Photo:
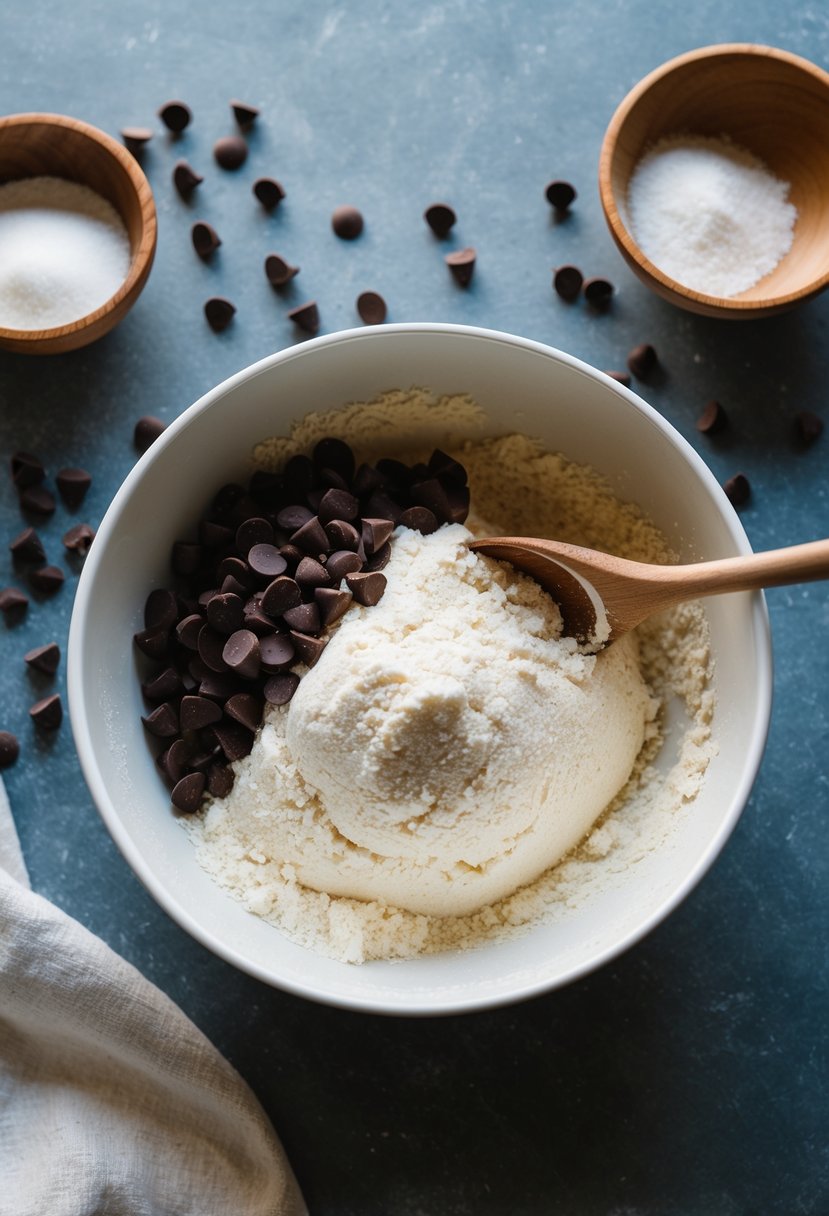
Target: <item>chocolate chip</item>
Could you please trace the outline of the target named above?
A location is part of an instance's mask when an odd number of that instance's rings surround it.
[[[282,509],[277,513],[276,520],[278,526],[290,532],[295,531],[314,518],[314,513],[304,505],[298,504],[293,504]]]
[[[144,622],[145,628],[151,630],[172,628],[178,617],[178,602],[174,593],[166,588],[158,588],[150,592],[145,602],[144,611]]]
[[[266,682],[263,689],[264,696],[270,705],[283,705],[289,702],[293,696],[299,684],[299,677],[293,673],[281,673],[270,677]]]
[[[33,588],[45,595],[51,595],[57,592],[64,585],[65,575],[61,569],[51,564],[32,570],[29,575],[29,579]]]
[[[196,221],[191,228],[191,240],[196,253],[203,259],[209,258],[222,243],[220,238],[214,228],[205,221]]]
[[[343,239],[352,240],[356,238],[363,232],[364,222],[361,212],[355,207],[350,205],[341,205],[336,208],[332,214],[331,221],[332,228],[336,235]]]
[[[185,199],[189,198],[197,186],[205,180],[185,160],[180,160],[175,163],[172,175],[174,185],[180,196]]]
[[[328,587],[318,587],[314,593],[315,603],[319,613],[319,619],[322,626],[326,627],[342,617],[352,602],[352,596],[351,592]]]
[[[209,625],[204,624],[199,632],[198,643],[198,653],[200,658],[211,671],[222,673],[228,670],[229,665],[224,658],[224,651],[229,638],[225,635],[213,630]]]
[[[66,549],[84,556],[88,553],[95,536],[94,530],[87,523],[79,523],[71,527],[62,537],[62,542]]]
[[[261,607],[271,617],[281,617],[285,611],[298,605],[302,599],[302,594],[299,586],[294,579],[286,576],[279,576],[270,583],[263,593],[261,599]]]
[[[220,138],[214,143],[213,150],[214,157],[219,166],[227,170],[235,170],[242,166],[247,158],[248,148],[246,141],[240,135],[233,135]]]
[[[212,727],[219,745],[228,761],[232,762],[243,758],[249,754],[252,749],[254,738],[254,734],[240,724],[233,721],[224,720]]]
[[[372,572],[384,569],[391,557],[391,546],[388,542],[374,552],[366,561],[364,568],[365,572]]]
[[[166,630],[142,630],[133,635],[134,643],[141,652],[151,659],[161,659],[166,655],[169,645],[169,636]]]
[[[159,759],[162,769],[174,786],[182,777],[186,775],[192,755],[192,746],[179,737],[164,751]]]
[[[19,755],[19,741],[13,733],[5,730],[0,730],[0,769],[4,769],[10,767],[17,759]]]
[[[322,497],[318,511],[318,519],[323,526],[335,520],[350,522],[359,516],[359,502],[355,497],[346,491],[338,489],[328,489]]]
[[[290,544],[285,544],[280,547],[280,552],[288,564],[289,568],[296,565],[302,559],[303,553],[297,546]]]
[[[149,416],[142,416],[136,423],[134,429],[134,445],[140,453],[145,453],[155,440],[159,438],[166,428],[166,424],[159,417]]]
[[[246,602],[244,611],[243,626],[256,634],[261,638],[273,632],[275,627],[273,619],[263,610],[260,596],[253,596]]]
[[[424,212],[423,217],[425,221],[438,238],[446,237],[456,222],[456,215],[452,207],[445,203],[433,203],[428,206]]]
[[[63,716],[62,702],[59,694],[53,694],[36,702],[29,710],[30,717],[38,728],[49,730],[55,730],[60,726]]]
[[[248,552],[247,559],[250,569],[261,578],[271,580],[283,574],[287,568],[287,562],[276,547],[269,543],[256,543]]]
[[[192,119],[191,111],[186,104],[178,100],[173,100],[163,104],[158,113],[163,124],[172,132],[178,134],[184,131]]]
[[[206,668],[204,676],[199,683],[198,692],[200,696],[205,697],[222,704],[231,696],[241,690],[242,686],[238,678],[229,672],[213,672]]]
[[[199,635],[204,624],[202,617],[196,612],[185,617],[177,624],[175,633],[179,643],[187,649],[194,651],[198,651]]]
[[[296,647],[297,658],[309,667],[315,665],[327,643],[325,639],[297,632],[291,632],[290,636]]]
[[[142,716],[142,721],[148,733],[160,738],[173,737],[179,734],[179,720],[175,709],[171,702],[165,702],[157,706],[148,716]]]
[[[749,482],[745,475],[741,473],[737,473],[726,481],[723,486],[724,491],[731,502],[735,507],[743,505],[748,501],[751,495],[751,490]]]
[[[45,474],[44,466],[37,456],[27,452],[19,451],[12,456],[10,462],[12,478],[14,484],[18,490],[22,490],[32,485],[38,484],[44,480]]]
[[[462,287],[468,286],[472,279],[475,267],[476,257],[476,251],[472,246],[447,254],[444,259],[456,283]]]
[[[318,634],[321,627],[321,621],[319,609],[315,601],[310,603],[303,603],[283,613],[283,618],[289,629],[308,634]]]
[[[180,779],[175,785],[171,794],[171,801],[178,810],[186,814],[192,814],[198,810],[203,796],[206,783],[205,773],[196,771],[188,774]]]
[[[0,610],[8,622],[15,620],[23,615],[29,605],[29,599],[23,592],[13,587],[7,587],[0,590]]]
[[[291,543],[307,554],[324,554],[330,547],[325,531],[317,516],[313,516],[290,536]]]
[[[390,520],[395,525],[399,519],[402,509],[398,504],[383,491],[375,491],[369,498],[365,507],[366,517]]]
[[[328,542],[328,547],[336,551],[345,549],[357,552],[361,543],[362,538],[361,534],[353,524],[340,519],[335,519],[325,524],[325,531]]]
[[[215,798],[224,798],[230,793],[234,785],[235,775],[233,770],[230,766],[225,764],[213,763],[208,767],[206,775],[207,779],[207,787],[209,794]]]
[[[634,347],[629,353],[627,359],[627,364],[630,370],[638,379],[645,380],[651,375],[657,366],[658,360],[655,349],[651,344],[643,343]]]
[[[309,301],[291,310],[287,314],[288,318],[301,329],[314,336],[319,330],[320,322],[318,307],[315,301]]]
[[[56,501],[53,494],[47,489],[41,485],[32,485],[25,488],[20,495],[20,504],[23,509],[34,514],[45,516],[51,515],[56,510]]]
[[[470,491],[468,486],[460,486],[449,484],[443,486],[444,488],[449,506],[448,523],[464,523],[468,516],[470,504]]]
[[[355,468],[355,458],[350,445],[343,440],[333,436],[329,436],[317,442],[313,450],[313,464],[318,469],[327,469],[334,470],[348,483],[353,476]]]
[[[269,674],[278,673],[291,666],[295,660],[295,647],[289,636],[285,634],[271,634],[260,641],[260,654],[262,670]]]
[[[346,581],[347,587],[352,593],[356,602],[364,606],[374,606],[379,602],[385,591],[387,584],[386,576],[378,572],[358,573],[346,575]]]
[[[336,586],[340,583],[343,578],[350,574],[359,572],[363,566],[363,562],[356,552],[345,550],[339,550],[332,553],[327,559],[325,567],[330,582]]]
[[[356,303],[357,312],[365,324],[370,325],[381,324],[386,320],[387,312],[387,306],[383,297],[378,293],[371,291],[364,291],[358,297]]]
[[[59,646],[54,642],[29,650],[23,657],[27,665],[48,675],[53,675],[58,668],[61,656]]]
[[[604,374],[626,387],[630,387],[631,383],[631,377],[628,372],[613,370],[608,370],[604,372]]]
[[[273,528],[270,522],[263,517],[254,516],[247,519],[239,525],[235,535],[235,544],[240,554],[246,557],[254,546],[263,544],[270,545],[273,540]]]
[[[237,674],[247,679],[253,679],[258,675],[260,664],[260,641],[256,634],[247,629],[239,629],[230,635],[225,644],[222,651],[222,658],[227,666]]]
[[[432,478],[415,484],[411,488],[411,497],[414,506],[426,507],[436,518],[438,522],[448,521],[451,513],[451,508],[447,491],[437,478]],[[402,522],[402,513],[397,523]]]
[[[266,277],[273,287],[284,287],[289,281],[299,273],[299,267],[293,266],[278,254],[271,254],[266,257],[264,265]]]
[[[320,586],[328,586],[332,579],[325,566],[312,557],[306,556],[298,564],[295,574],[295,580],[303,591],[310,591]]]
[[[206,613],[208,624],[218,633],[229,636],[242,628],[244,617],[244,602],[238,595],[231,593],[220,593],[211,596],[207,602]]]
[[[462,464],[442,450],[436,448],[431,455],[427,466],[430,473],[439,478],[446,478],[460,486],[466,486],[468,479],[467,472]]]
[[[568,302],[573,302],[578,298],[583,286],[583,275],[579,268],[570,264],[561,266],[554,270],[553,283],[554,290],[563,299]]]
[[[413,506],[402,513],[399,520],[400,525],[427,535],[437,531],[439,524],[435,514],[425,506]]]
[[[818,415],[811,411],[804,410],[798,412],[795,416],[795,422],[799,436],[803,443],[809,445],[815,442],[820,436],[824,429],[824,423]]]
[[[388,541],[394,529],[394,525],[390,520],[384,519],[364,518],[361,522],[362,540],[367,554],[373,553]]]
[[[10,542],[9,548],[14,560],[24,562],[45,562],[45,551],[38,535],[32,527],[28,527]]]
[[[202,562],[202,549],[200,545],[191,542],[177,541],[173,546],[171,557],[171,564],[174,571],[184,576],[194,575]]]
[[[599,311],[609,308],[614,292],[614,287],[608,280],[601,277],[594,277],[585,281],[582,289],[584,297],[590,306]]]
[[[258,108],[235,99],[230,101],[230,105],[235,119],[238,124],[243,127],[249,127],[254,123],[260,112]]]
[[[74,511],[82,502],[91,484],[92,479],[90,474],[85,470],[80,468],[64,468],[58,472],[55,479],[58,490],[66,506]]]
[[[379,488],[383,482],[382,477],[377,470],[367,463],[362,463],[356,471],[353,478],[352,491],[360,498],[366,497]]]
[[[719,432],[726,428],[728,424],[728,420],[725,410],[717,400],[712,400],[707,402],[696,422],[696,429],[702,433],[711,434]]]
[[[134,155],[139,155],[143,150],[145,146],[153,137],[153,133],[151,129],[139,126],[129,126],[121,129],[120,134],[123,142],[127,149]]]
[[[563,180],[553,180],[545,187],[545,196],[550,205],[560,212],[566,211],[577,197],[576,191],[572,184]]]
[[[225,703],[224,710],[225,714],[254,733],[262,721],[263,703],[261,699],[249,693],[236,693]]]
[[[214,700],[198,695],[189,695],[182,698],[179,709],[180,719],[180,727],[182,731],[196,731],[221,720],[222,714],[222,709]]]
[[[257,200],[268,210],[274,210],[285,197],[284,187],[276,180],[271,178],[263,177],[254,182],[252,189]]]
[[[174,667],[166,667],[151,680],[142,685],[142,692],[148,701],[165,701],[173,699],[181,693],[184,686],[181,676]]]
[[[225,297],[211,297],[204,303],[204,311],[205,317],[211,329],[215,332],[221,332],[227,328],[236,313],[236,307]]]

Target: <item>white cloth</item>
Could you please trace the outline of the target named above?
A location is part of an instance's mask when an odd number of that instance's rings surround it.
[[[307,1212],[282,1148],[264,1113],[246,1084],[179,1008],[94,935],[31,890],[3,786],[0,781],[0,1216],[291,1216]]]

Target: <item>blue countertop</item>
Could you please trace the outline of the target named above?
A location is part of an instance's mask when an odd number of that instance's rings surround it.
[[[68,722],[52,737],[34,731],[27,708],[53,686],[64,694],[65,661],[54,682],[27,670],[22,655],[55,638],[64,650],[78,565],[64,556],[60,540],[70,521],[97,524],[134,459],[132,425],[144,413],[170,420],[210,387],[256,359],[299,340],[286,310],[313,296],[326,333],[359,323],[354,300],[366,288],[383,293],[391,319],[476,323],[545,341],[604,369],[622,367],[630,347],[647,340],[658,349],[663,373],[641,392],[698,450],[720,480],[742,470],[754,491],[740,515],[755,548],[769,548],[829,535],[829,432],[808,449],[795,438],[794,415],[805,408],[828,420],[829,295],[775,319],[736,324],[687,315],[651,295],[625,267],[606,230],[596,188],[598,154],[606,123],[631,85],[664,60],[700,45],[734,41],[767,42],[829,66],[829,11],[754,0],[696,3],[523,0],[304,4],[250,0],[237,10],[216,2],[11,2],[0,17],[0,113],[40,110],[72,114],[117,135],[124,125],[151,125],[156,133],[142,158],[159,211],[159,251],[148,287],[117,331],[82,352],[41,360],[0,353],[0,451],[33,450],[50,468],[84,465],[95,478],[84,507],[36,526],[68,579],[55,598],[34,598],[23,623],[0,626],[0,727],[19,734],[22,754],[5,778],[34,887],[107,941],[180,1004],[249,1081],[282,1137],[314,1216],[546,1214],[567,1216],[791,1216],[829,1211],[829,1166],[825,1152],[827,824],[829,813],[829,600],[825,583],[768,593],[775,649],[775,703],[767,753],[746,811],[715,868],[667,922],[613,964],[563,990],[510,1009],[432,1021],[382,1019],[319,1007],[266,987],[220,962],[171,922],[133,877],[97,816],[79,769]],[[450,247],[477,247],[476,278],[465,292],[453,283],[421,211],[436,198],[450,201],[459,216]],[[563,303],[552,291],[550,269],[565,261],[612,279],[618,294],[605,315]],[[212,142],[235,129],[228,101],[235,96],[262,108],[243,169],[223,173],[211,160]],[[367,222],[360,240],[342,243],[330,231],[330,213],[340,202],[358,205]],[[268,287],[261,263],[274,249],[300,265],[301,273],[281,296]],[[188,230],[196,217],[213,222],[224,244],[209,265],[194,256]],[[164,133],[155,111],[174,96],[193,108],[193,125],[177,140]],[[556,176],[573,181],[579,196],[565,221],[554,222],[543,188]],[[264,174],[280,179],[288,197],[270,216],[251,199],[251,182]],[[206,326],[201,305],[211,294],[228,295],[239,311],[219,336]],[[182,156],[206,177],[189,205],[171,187],[172,165]],[[722,436],[700,436],[694,422],[709,398],[720,399],[732,424]],[[10,480],[0,479],[1,534],[10,540],[25,525]],[[20,582],[5,543],[0,550],[0,586]]]

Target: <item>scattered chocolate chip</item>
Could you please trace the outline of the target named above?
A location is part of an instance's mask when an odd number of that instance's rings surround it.
[[[13,733],[5,730],[0,730],[0,769],[4,769],[10,767],[17,759],[19,755],[19,741]],[[284,699],[290,699],[290,695]]]
[[[696,429],[702,433],[711,434],[719,432],[726,428],[728,424],[728,419],[725,411],[719,401],[711,399],[706,404],[696,422]]]
[[[65,548],[69,551],[77,553],[82,556],[86,556],[96,535],[94,531],[87,523],[79,523],[71,527],[62,537],[62,542]]]
[[[468,286],[472,279],[475,267],[476,257],[476,251],[472,246],[447,254],[444,260],[457,284],[462,287]]]
[[[268,210],[272,210],[276,208],[285,196],[284,188],[276,179],[264,177],[257,179],[252,188],[254,194],[258,201]]]
[[[44,466],[38,457],[28,452],[20,451],[12,455],[10,463],[12,479],[16,488],[20,491],[32,485],[38,484],[44,480],[45,472]]]
[[[152,710],[150,714],[142,717],[142,721],[149,734],[160,738],[172,738],[179,734],[179,718],[174,707],[171,702],[164,702]]]
[[[179,709],[180,721],[180,730],[185,731],[196,731],[220,721],[222,716],[222,709],[214,700],[198,695],[187,695],[182,698]]]
[[[196,221],[191,228],[191,240],[196,253],[203,259],[208,259],[222,243],[220,238],[214,228],[205,221]]]
[[[364,606],[373,606],[377,604],[385,592],[387,581],[384,575],[378,572],[370,573],[357,573],[346,575],[346,581],[347,587],[352,593],[356,602]]]
[[[606,309],[610,305],[614,291],[613,285],[606,279],[599,277],[594,277],[585,281],[582,289],[585,299],[591,307],[599,311]]]
[[[219,744],[227,760],[231,762],[241,759],[248,755],[252,749],[254,738],[253,733],[234,721],[223,720],[212,728]]]
[[[655,349],[651,344],[643,343],[634,347],[629,353],[627,359],[627,364],[633,375],[642,380],[647,380],[656,368],[658,361]]]
[[[32,570],[29,575],[29,579],[33,588],[45,595],[51,595],[55,593],[63,586],[65,579],[64,572],[58,567],[51,565],[47,565]]]
[[[170,700],[180,695],[184,687],[182,679],[178,671],[172,667],[165,667],[157,676],[142,685],[142,692],[147,700],[157,702]]]
[[[166,424],[159,418],[152,416],[143,416],[136,422],[134,430],[134,445],[139,452],[143,454],[162,433],[166,428]]]
[[[270,677],[265,683],[263,691],[266,700],[273,705],[283,705],[289,702],[293,696],[299,684],[299,677],[293,673],[281,673]]]
[[[198,174],[185,160],[178,160],[173,168],[172,179],[175,187],[181,197],[187,200],[193,192],[203,181],[203,176]]]
[[[456,222],[456,214],[449,204],[441,203],[433,203],[426,208],[423,217],[425,221],[438,238],[446,237]]]
[[[48,675],[53,675],[58,668],[61,656],[59,646],[53,642],[43,646],[32,649],[23,656],[26,664]]]
[[[284,287],[289,281],[299,273],[299,267],[293,266],[278,254],[271,254],[266,257],[264,265],[266,277],[273,287]]]
[[[158,588],[150,592],[145,602],[144,611],[144,624],[146,630],[171,629],[178,619],[178,602],[174,593],[166,588]]]
[[[576,191],[572,184],[563,180],[552,180],[545,188],[545,198],[556,211],[562,212],[567,210],[577,197]]]
[[[10,542],[9,548],[14,560],[24,562],[45,562],[45,552],[41,540],[33,527],[28,527]]]
[[[748,501],[751,495],[750,483],[744,474],[737,473],[726,481],[722,486],[728,498],[735,507],[743,505]]]
[[[172,132],[178,134],[184,131],[192,119],[191,111],[185,103],[177,100],[166,102],[161,108],[158,113],[163,124]]]
[[[235,694],[226,701],[224,711],[226,715],[254,733],[262,721],[263,701],[252,694],[243,692]]]
[[[29,713],[32,720],[38,728],[49,730],[57,729],[62,721],[63,713],[61,699],[59,694],[53,694],[38,701],[30,708]]]
[[[183,813],[191,814],[198,810],[203,796],[207,778],[203,772],[194,771],[181,778],[175,785],[171,793],[171,801],[176,808]]]
[[[349,607],[353,599],[351,591],[337,589],[330,587],[317,587],[314,592],[315,603],[318,609],[321,626],[328,626],[342,617]]]
[[[121,129],[120,134],[123,142],[127,149],[135,156],[139,155],[143,152],[145,145],[153,138],[153,133],[151,129],[145,127],[135,126],[129,126]]]
[[[336,235],[343,239],[350,240],[356,239],[362,232],[364,227],[363,216],[357,208],[350,205],[341,205],[336,208],[332,214],[331,221],[332,228]]]
[[[22,616],[28,607],[29,600],[25,593],[13,587],[0,588],[0,610],[8,622]]]
[[[225,798],[233,788],[235,776],[232,768],[228,764],[212,763],[207,770],[207,788],[210,795],[216,798]]]
[[[249,127],[254,123],[260,112],[258,108],[234,99],[230,103],[236,122],[242,127]]]
[[[214,157],[219,166],[227,170],[235,170],[242,166],[247,158],[248,148],[246,141],[239,135],[221,137],[214,143],[213,150]]]
[[[281,672],[291,666],[295,660],[295,646],[288,635],[274,633],[262,639],[260,643],[260,656],[262,670],[269,675]]]
[[[553,282],[554,291],[563,299],[568,302],[574,302],[580,294],[584,282],[582,273],[578,267],[567,264],[554,269]]]
[[[222,652],[222,658],[227,666],[243,678],[252,679],[258,675],[260,664],[260,640],[250,629],[239,629],[230,635],[224,645]]]
[[[309,301],[291,310],[287,314],[288,318],[301,329],[314,336],[319,330],[320,322],[318,307],[315,301]]]
[[[51,515],[55,511],[56,503],[54,495],[47,489],[40,484],[27,486],[20,494],[20,504],[23,509],[34,514],[45,516]]]
[[[236,312],[235,306],[227,299],[223,297],[211,297],[205,302],[204,311],[206,319],[211,329],[215,332],[221,332],[227,328]]]
[[[799,436],[803,443],[809,445],[815,442],[820,436],[824,429],[824,422],[818,415],[811,411],[804,410],[799,412],[795,415],[795,422]]]
[[[364,291],[358,297],[356,303],[357,312],[365,324],[370,325],[381,324],[386,320],[387,308],[384,298],[378,293],[371,291]]]
[[[64,503],[70,510],[74,510],[82,503],[91,484],[92,477],[86,470],[79,468],[64,468],[58,472],[55,479],[58,490]]]
[[[631,383],[631,377],[628,372],[615,370],[607,370],[604,374],[626,387],[630,387]]]
[[[399,521],[400,525],[427,535],[437,531],[439,524],[435,514],[425,506],[414,506],[402,512]]]
[[[169,645],[169,636],[166,630],[145,630],[134,633],[133,639],[136,646],[143,654],[152,659],[161,659],[166,655]]]

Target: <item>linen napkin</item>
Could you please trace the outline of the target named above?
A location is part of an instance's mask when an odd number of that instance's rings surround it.
[[[285,1216],[302,1216],[307,1210],[281,1146],[264,1113],[244,1081],[176,1005],[89,931],[31,890],[5,792],[0,781],[0,1216]]]

